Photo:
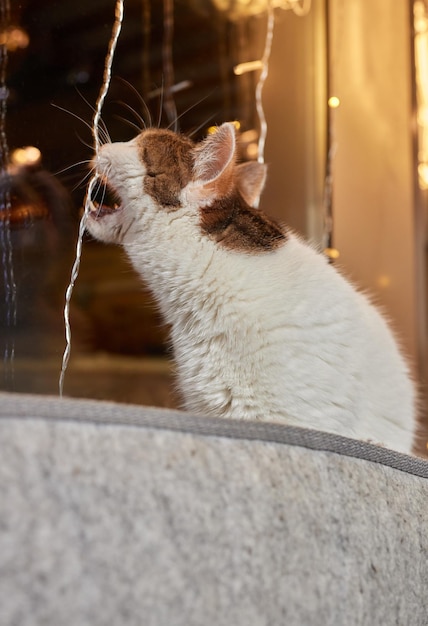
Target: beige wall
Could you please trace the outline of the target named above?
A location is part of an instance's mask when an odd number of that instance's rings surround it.
[[[334,124],[337,146],[334,166],[334,243],[341,253],[340,262],[346,273],[380,302],[391,318],[408,352],[417,364],[420,360],[420,350],[424,345],[424,326],[423,306],[425,298],[420,287],[421,265],[418,261],[421,243],[417,236],[422,220],[416,209],[415,178],[412,138],[412,100],[410,18],[410,1],[395,0],[393,9],[390,0],[331,0],[332,88],[342,103],[334,113]]]

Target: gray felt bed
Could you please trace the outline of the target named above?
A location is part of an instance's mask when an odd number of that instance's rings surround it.
[[[158,409],[97,402],[0,393],[0,626],[148,626],[379,625],[428,626],[428,462],[330,434],[279,425],[219,420]]]

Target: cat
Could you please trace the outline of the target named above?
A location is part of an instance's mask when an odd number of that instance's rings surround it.
[[[98,240],[122,245],[132,264],[154,294],[165,322],[170,326],[179,387],[186,410],[203,415],[277,422],[317,429],[372,442],[406,453],[411,452],[415,428],[415,390],[406,365],[388,326],[378,310],[337,271],[320,252],[255,208],[267,178],[265,166],[257,162],[237,163],[237,139],[234,124],[224,123],[199,143],[166,129],[148,128],[129,142],[104,144],[92,164],[102,180],[119,198],[113,207],[91,202],[86,229]]]

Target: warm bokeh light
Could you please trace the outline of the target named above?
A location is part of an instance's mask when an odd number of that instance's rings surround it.
[[[418,165],[418,173],[419,185],[421,189],[428,189],[428,164],[423,162]]]
[[[336,96],[331,96],[328,100],[328,106],[331,108],[335,108],[339,107],[340,103],[340,99]]]
[[[418,177],[420,189],[428,190],[428,76],[428,13],[425,3],[420,0],[417,0],[414,5],[415,55],[416,77],[417,99],[418,110],[417,111],[418,135]]]
[[[30,39],[28,35],[22,28],[14,26],[10,26],[7,30],[0,32],[0,45],[4,46],[5,45],[8,51],[13,52],[19,48],[24,49],[28,47]]]
[[[241,75],[248,72],[253,71],[259,70],[263,68],[263,64],[261,60],[257,60],[255,61],[245,62],[239,64],[234,67],[234,74],[237,75]]]
[[[11,160],[14,165],[19,166],[29,166],[34,165],[40,162],[41,158],[41,152],[37,147],[33,146],[27,146],[27,147],[15,149],[11,155]]]
[[[339,258],[340,256],[340,251],[334,248],[326,248],[325,247],[324,252],[326,255],[328,257],[333,260],[335,260]]]
[[[210,126],[207,131],[208,134],[213,134],[218,131],[219,126],[213,125],[215,126]],[[239,131],[241,127],[241,123],[238,121],[236,120],[231,122],[233,124],[237,131]]]

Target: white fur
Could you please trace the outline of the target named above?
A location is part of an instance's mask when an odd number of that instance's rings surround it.
[[[411,451],[415,424],[414,389],[405,363],[386,323],[374,306],[348,283],[320,254],[292,234],[276,251],[250,254],[226,250],[201,232],[199,221],[201,190],[197,177],[182,192],[182,207],[174,211],[163,211],[143,190],[144,167],[139,160],[135,140],[126,144],[108,144],[101,151],[97,168],[102,172],[109,170],[109,180],[121,196],[124,208],[99,220],[89,219],[88,228],[97,239],[121,242],[134,266],[155,294],[166,322],[171,325],[171,335],[177,367],[179,385],[186,409],[205,415],[281,422],[323,430],[359,439],[372,441],[403,452]]]

